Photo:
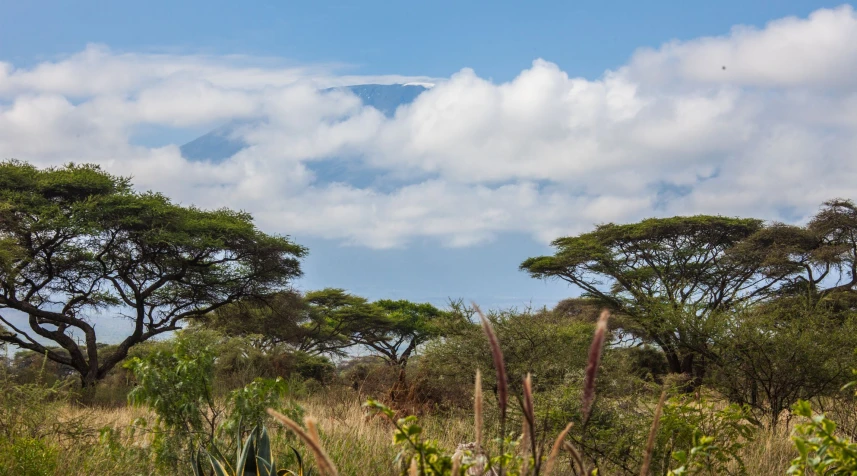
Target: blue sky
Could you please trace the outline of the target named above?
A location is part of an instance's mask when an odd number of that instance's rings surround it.
[[[132,175],[139,188],[159,190],[184,203],[249,210],[264,230],[290,235],[311,248],[300,289],[340,286],[371,298],[391,297],[443,303],[447,297],[473,299],[488,307],[549,305],[578,292],[561,284],[534,281],[516,269],[526,257],[548,252],[551,238],[585,231],[601,221],[627,222],[650,216],[710,213],[799,222],[832,196],[857,197],[857,14],[842,2],[775,1],[765,2],[436,2],[157,2],[32,1],[0,3],[0,158],[13,157],[42,165],[72,161],[98,163],[116,173]],[[224,122],[263,119],[240,133],[250,147],[220,164],[185,161],[177,147]],[[323,88],[354,84],[435,83],[413,103],[387,118],[347,93],[318,93]],[[400,188],[385,190],[347,183],[323,183],[313,172],[313,164],[331,157],[350,157],[367,170],[382,170],[400,179]]]
[[[102,43],[120,51],[161,51],[268,56],[301,63],[333,62],[351,65],[362,74],[402,74],[446,77],[464,67],[474,68],[481,76],[500,81],[509,81],[536,58],[546,58],[572,74],[593,78],[625,62],[637,47],[654,47],[673,39],[685,40],[703,36],[725,34],[736,24],[763,26],[769,20],[792,15],[805,16],[818,8],[839,6],[842,2],[792,0],[695,2],[681,1],[435,1],[431,2],[369,1],[165,1],[132,2],[31,0],[4,2],[0,9],[0,57],[22,64],[82,50],[88,43]]]

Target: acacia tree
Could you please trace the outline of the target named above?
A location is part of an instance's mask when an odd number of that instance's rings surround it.
[[[244,300],[218,309],[201,323],[229,335],[256,336],[259,346],[270,348],[279,345],[312,354],[343,354],[348,348],[363,347],[382,359],[389,365],[404,368],[416,348],[430,339],[442,335],[468,319],[458,304],[453,302],[454,312],[443,311],[428,303],[415,303],[405,300],[381,300],[372,302],[338,288],[326,288],[301,295],[292,291]]]
[[[704,374],[710,338],[722,324],[719,315],[727,309],[765,297],[787,276],[793,273],[793,268],[767,273],[762,272],[759,260],[746,255],[736,260],[729,252],[736,244],[760,231],[763,227],[761,220],[706,216],[693,216],[645,220],[638,223],[625,225],[605,224],[588,233],[558,239],[553,242],[556,252],[553,256],[534,257],[523,262],[520,268],[536,278],[557,278],[581,288],[587,296],[595,298],[622,314],[639,337],[654,343],[662,349],[673,373],[689,373],[698,384]]]
[[[855,308],[855,295],[857,291],[857,207],[851,200],[835,199],[824,203],[819,211],[804,227],[775,223],[760,230],[741,242],[730,251],[731,258],[758,267],[761,272],[772,278],[785,276],[778,291],[781,296],[788,297],[799,296],[806,299],[808,304],[836,301],[840,311]]]
[[[342,355],[347,348],[357,345],[352,338],[355,333],[364,332],[371,327],[381,327],[387,324],[379,308],[372,305],[364,298],[350,294],[343,289],[328,288],[301,294],[294,291],[285,291],[266,296],[243,300],[216,310],[201,323],[227,335],[252,337],[258,347],[268,350],[281,346],[310,354],[333,354]]]
[[[444,320],[449,314],[428,303],[415,303],[405,300],[379,300],[372,303],[375,308],[378,318],[365,322],[362,326],[353,329],[352,342],[364,346],[373,351],[389,364],[404,369],[416,348],[430,339],[442,335]]]
[[[405,300],[379,300],[371,303],[375,310],[375,319],[366,320],[351,330],[351,341],[368,349],[398,371],[398,379],[389,392],[392,400],[400,399],[406,387],[406,367],[414,351],[422,344],[433,338],[444,335],[446,329],[453,329],[457,323],[455,317],[464,318],[464,314],[443,311],[428,303],[415,303]]]
[[[853,201],[839,198],[825,202],[820,210],[809,223],[807,227],[819,240],[818,250],[815,254],[815,264],[822,267],[825,271],[832,267],[837,276],[833,285],[825,290],[826,294],[842,292],[851,293],[857,292],[857,206]]]
[[[84,386],[92,386],[128,354],[130,347],[165,332],[178,329],[183,321],[196,318],[243,297],[273,293],[301,274],[299,260],[307,250],[284,237],[268,235],[256,229],[249,214],[225,209],[210,211],[175,204],[161,194],[133,192],[129,179],[111,175],[92,164],[40,169],[19,161],[0,162],[0,318],[6,329],[0,331],[0,340],[47,356],[51,360],[74,368]],[[132,329],[107,355],[98,355],[96,323],[106,317],[122,317],[131,321]],[[26,327],[8,311],[23,314]],[[55,343],[61,351],[46,346],[46,340]]]
[[[263,351],[270,351],[281,345],[300,347],[304,334],[300,323],[305,319],[307,306],[302,295],[295,290],[285,290],[266,296],[254,296],[220,307],[193,324],[214,330],[226,336],[248,338],[252,345]]]

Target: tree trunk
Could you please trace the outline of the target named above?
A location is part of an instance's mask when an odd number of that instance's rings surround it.
[[[681,374],[687,377],[687,381],[682,389],[685,393],[691,393],[701,386],[705,373],[705,367],[703,362],[696,358],[698,356],[693,353],[688,353],[682,357],[681,364]]]
[[[405,394],[407,387],[405,365],[398,365],[398,372],[397,381],[393,385],[390,391],[390,395],[391,401],[395,402],[399,402]]]
[[[669,367],[670,373],[678,374],[682,373],[682,364],[680,359],[676,352],[666,348],[662,347],[665,356]]]
[[[705,360],[699,357],[696,353],[690,352],[683,354],[675,349],[671,346],[658,342],[659,345],[664,353],[671,374],[682,374],[686,376],[687,380],[686,384],[682,386],[682,391],[689,393],[693,392],[701,385],[706,372],[705,364]]]
[[[95,395],[96,387],[98,383],[97,372],[95,369],[88,369],[85,373],[81,373],[80,377],[81,389],[78,400],[79,403],[85,404],[89,404],[93,402]]]

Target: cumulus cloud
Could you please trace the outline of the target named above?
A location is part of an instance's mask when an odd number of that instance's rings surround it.
[[[370,247],[395,247],[425,236],[451,246],[470,246],[509,232],[527,233],[543,241],[590,228],[595,223],[633,220],[652,215],[715,213],[799,221],[833,196],[857,197],[857,15],[850,6],[816,11],[808,17],[778,19],[759,29],[739,26],[723,36],[676,42],[635,52],[630,61],[596,79],[576,78],[541,58],[508,83],[493,83],[467,68],[444,80],[398,76],[343,76],[332,66],[290,66],[279,60],[241,57],[118,54],[98,45],[66,58],[23,69],[0,62],[0,154],[44,165],[73,161],[97,162],[117,173],[133,175],[138,187],[163,191],[181,201],[207,207],[227,206],[252,211],[264,229],[299,236],[319,236]],[[226,161],[217,163],[185,161],[176,145],[145,147],[134,142],[134,130],[142,125],[175,128],[205,127],[247,117],[259,120],[238,130],[248,147]],[[438,84],[389,118],[344,92],[319,93],[319,88],[362,83],[399,83],[432,81]],[[363,166],[408,180],[390,191],[317,181],[310,165],[331,156],[357,161]]]

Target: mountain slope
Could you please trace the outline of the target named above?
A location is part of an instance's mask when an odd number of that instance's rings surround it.
[[[182,156],[189,160],[219,162],[227,159],[245,148],[247,144],[236,134],[238,128],[243,125],[252,124],[252,121],[233,121],[216,129],[185,144],[180,147]],[[427,90],[427,86],[407,84],[381,85],[377,84],[367,84],[350,86],[343,88],[350,91],[361,99],[364,105],[373,107],[390,118],[399,106],[411,103],[420,94]],[[329,88],[321,91],[328,92],[340,88]]]

